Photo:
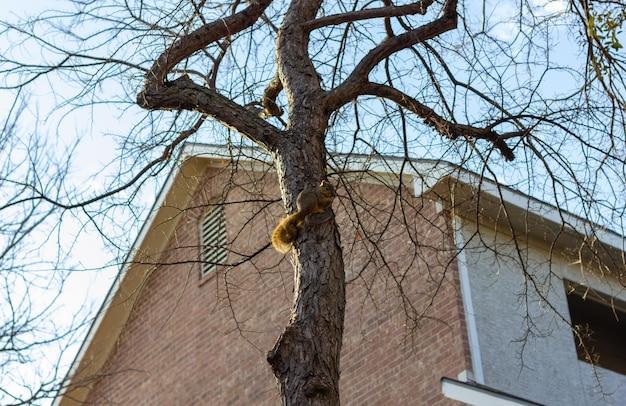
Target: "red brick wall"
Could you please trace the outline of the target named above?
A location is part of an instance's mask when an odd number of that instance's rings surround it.
[[[178,405],[199,404],[220,405],[279,404],[275,382],[265,356],[289,318],[292,278],[288,259],[268,249],[237,268],[222,268],[201,280],[199,276],[199,224],[207,205],[228,186],[227,201],[238,202],[252,195],[272,200],[279,196],[271,174],[259,183],[259,173],[241,172],[234,176],[226,172],[212,171],[184,214],[159,265],[147,280],[116,348],[89,397],[89,404],[158,405]],[[344,405],[419,405],[454,404],[440,395],[441,376],[455,377],[470,365],[455,264],[445,217],[437,213],[433,203],[407,197],[410,207],[394,205],[393,192],[382,186],[360,184],[357,188],[361,201],[355,211],[341,199],[334,204],[341,227],[348,281],[347,311],[342,358],[341,396]],[[249,254],[269,243],[268,235],[282,209],[278,203],[265,210],[267,202],[228,204],[226,210],[228,234],[235,252]],[[372,255],[368,238],[376,238],[381,251]],[[357,212],[365,227],[357,231],[351,221]],[[242,260],[241,256],[230,254],[229,261]]]

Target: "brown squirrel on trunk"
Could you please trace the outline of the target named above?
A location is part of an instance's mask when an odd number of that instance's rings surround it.
[[[321,182],[320,186],[314,189],[305,189],[298,194],[296,202],[297,208],[296,212],[287,216],[281,220],[272,233],[272,244],[276,250],[284,254],[289,251],[298,235],[299,230],[303,228],[305,223],[320,224],[331,219],[332,213],[327,209],[330,207],[335,196],[335,189],[332,184],[325,180]]]

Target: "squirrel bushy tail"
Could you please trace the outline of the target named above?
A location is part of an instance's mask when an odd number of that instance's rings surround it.
[[[274,230],[271,239],[273,247],[282,254],[289,252],[292,246],[293,241],[297,238],[299,225],[304,219],[306,213],[301,212],[297,212],[282,219]]]
[[[321,217],[312,222],[316,224],[327,221],[332,217],[332,213],[327,210],[332,204],[335,193],[334,187],[328,181],[322,181],[319,187],[312,189],[304,190],[297,195],[297,211],[287,216],[281,220],[274,230],[271,237],[272,244],[277,251],[284,254],[289,252],[299,233],[299,229],[303,228],[306,216],[322,213]]]

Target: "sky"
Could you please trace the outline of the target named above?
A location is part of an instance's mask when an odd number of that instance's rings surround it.
[[[58,113],[49,114],[50,110],[67,94],[74,90],[62,82],[54,84],[55,94],[51,93],[45,79],[28,88],[26,111],[18,123],[18,132],[25,134],[36,133],[46,139],[49,147],[61,157],[70,151],[75,142],[79,140],[73,155],[71,171],[66,184],[81,190],[87,195],[94,195],[106,189],[106,183],[117,168],[106,166],[115,159],[118,149],[117,140],[108,134],[123,133],[129,124],[119,119],[119,112],[105,106],[100,106],[96,109],[97,121],[88,114],[70,115],[63,119]],[[63,294],[57,299],[52,321],[60,326],[72,324],[75,318],[91,320],[100,306],[119,269],[119,253],[112,251],[93,226],[89,224],[81,213],[65,212],[60,228],[44,227],[28,236],[34,243],[43,245],[30,253],[33,260],[55,262],[58,256],[62,257],[63,267],[73,269],[64,281]],[[57,360],[58,348],[54,346],[45,353],[35,353],[35,362],[0,378],[0,385],[18,390],[22,380],[31,379],[35,382],[50,371]],[[18,1],[0,0],[0,20],[12,20],[14,16],[37,13],[49,7],[50,1],[28,0]],[[41,288],[31,290],[34,307],[44,306],[57,290],[56,283],[40,284]],[[86,331],[83,327],[81,336],[75,337],[75,342],[65,353],[61,363],[64,371],[73,358]],[[29,274],[35,278],[51,280],[57,279],[58,272],[41,264],[38,271]],[[13,99],[11,92],[0,90],[0,111],[7,112]],[[144,188],[143,203],[149,205],[154,199],[154,188]],[[136,236],[138,224],[128,230],[127,240],[121,246],[128,245]],[[35,49],[22,49],[26,55],[37,53]],[[6,404],[7,400],[0,395],[0,403]],[[0,43],[0,52],[8,45]]]
[[[51,146],[62,156],[75,141],[79,141],[75,151],[69,184],[74,185],[89,196],[105,190],[110,176],[116,173],[116,166],[106,166],[114,160],[119,152],[117,135],[124,135],[135,118],[106,105],[95,107],[91,114],[71,114],[63,117],[58,113],[48,114],[57,103],[74,90],[67,82],[54,83],[54,94],[50,90],[50,83],[42,79],[29,88],[27,118],[21,121],[19,129],[25,132],[34,131],[44,134]],[[85,216],[68,214],[63,217],[64,222],[59,234],[61,245],[65,248],[66,263],[81,272],[71,272],[60,303],[63,312],[58,312],[59,322],[69,322],[79,309],[97,309],[119,269],[116,261],[121,253],[111,252],[94,227],[88,224],[85,229]],[[487,1],[486,14],[492,23],[492,34],[503,40],[513,40],[519,27],[514,20],[517,3],[510,1]],[[0,0],[0,20],[13,20],[15,15],[35,14],[48,8],[51,2],[42,0],[23,0],[19,2]],[[562,13],[566,3],[561,0],[550,1],[530,0],[539,14],[549,15]],[[149,207],[155,197],[155,192],[164,178],[160,177],[152,181],[137,202],[145,208]],[[53,258],[57,255],[56,240],[44,245],[37,255]],[[122,246],[130,246],[142,221],[137,221],[128,231]],[[10,93],[0,90],[0,111],[6,111],[11,100]],[[37,50],[26,48],[21,50],[27,57],[36,54]],[[138,218],[146,218],[147,212],[139,213]],[[67,361],[71,360],[72,355],[69,351]],[[0,51],[7,45],[0,44]]]

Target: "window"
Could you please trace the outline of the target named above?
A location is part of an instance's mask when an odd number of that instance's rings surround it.
[[[574,337],[577,345],[577,353],[579,359],[622,374],[626,374],[626,303],[601,293],[568,281],[566,281],[567,299],[572,323],[578,331],[582,339],[582,343],[575,333]]]
[[[208,212],[203,218],[200,231],[201,249],[200,257],[201,263],[201,276],[205,276],[216,269],[218,265],[224,263],[227,257],[226,240],[226,231],[224,214],[224,210],[222,206],[217,206]]]

